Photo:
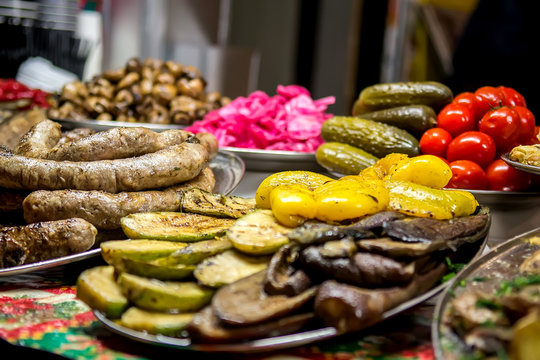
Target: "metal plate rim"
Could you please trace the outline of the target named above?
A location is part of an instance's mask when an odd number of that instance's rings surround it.
[[[448,284],[440,296],[437,300],[433,313],[433,319],[431,325],[431,338],[436,360],[445,360],[444,352],[442,348],[441,339],[442,335],[440,329],[445,309],[448,303],[448,299],[451,295],[452,289],[459,284],[475,271],[479,269],[486,263],[493,258],[500,255],[518,245],[522,244],[528,238],[535,234],[540,235],[540,227],[518,235],[507,240],[490,249],[489,251],[473,260],[464,267],[461,272],[448,282]]]
[[[159,346],[171,347],[180,350],[214,353],[213,352],[227,353],[240,352],[251,353],[269,351],[281,350],[325,340],[342,335],[335,328],[329,327],[324,327],[297,333],[289,334],[271,338],[256,339],[244,343],[210,344],[194,344],[187,338],[177,338],[160,335],[153,335],[138,331],[126,328],[105,317],[100,311],[93,310],[96,317],[102,324],[110,330],[120,335],[139,342]],[[414,298],[407,301],[383,313],[382,320],[385,320],[426,301],[443,291],[448,287],[451,281],[447,281]],[[487,231],[474,256],[471,258],[470,262],[476,261],[484,251],[488,242],[488,234]],[[461,274],[467,267],[456,273],[456,276]]]
[[[505,154],[501,155],[501,159],[509,165],[519,170],[527,172],[532,174],[539,175],[540,175],[540,167],[532,165],[526,164],[521,163],[517,161],[511,160],[508,153]]]

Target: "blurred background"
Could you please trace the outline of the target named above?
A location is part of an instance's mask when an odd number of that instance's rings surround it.
[[[535,55],[535,2],[523,0],[267,0],[106,0],[97,1],[66,0],[0,0],[0,78],[16,78],[24,84],[53,91],[74,78],[87,80],[104,71],[120,67],[131,57],[171,60],[199,68],[208,83],[208,91],[216,90],[230,97],[245,96],[258,89],[273,94],[278,84],[296,84],[308,87],[314,99],[332,95],[337,99],[328,111],[338,114],[350,114],[353,102],[364,87],[381,82],[416,80],[437,80],[449,85],[454,92],[471,91],[484,85],[513,87],[525,96],[532,111],[537,111],[538,71]]]

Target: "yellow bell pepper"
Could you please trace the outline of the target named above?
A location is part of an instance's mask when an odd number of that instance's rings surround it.
[[[360,172],[359,176],[363,179],[369,180],[373,179],[377,179],[381,180],[389,174],[392,168],[396,166],[398,163],[403,162],[409,160],[408,155],[404,154],[396,153],[391,153],[380,159],[376,163]]]
[[[381,180],[363,181],[359,181],[353,178],[349,178],[328,183],[314,190],[314,194],[316,211],[316,218],[322,221],[335,222],[358,218],[367,215],[373,214],[386,209],[389,202],[389,198],[388,191]]]
[[[315,202],[313,193],[309,188],[304,185],[298,184],[293,184],[291,185],[282,185],[275,188],[270,192],[270,202],[273,215],[282,225],[289,227],[297,227],[307,220],[315,218],[316,212]]]
[[[419,217],[428,217],[438,219],[451,219],[456,217],[472,215],[479,204],[475,198],[471,193],[460,190],[457,191],[453,190],[437,189],[407,181],[386,179],[384,184],[389,191],[389,202],[388,209]]]
[[[271,209],[270,198],[270,194],[273,189],[279,186],[285,185],[298,184],[305,185],[308,189],[313,190],[318,187],[329,181],[334,181],[332,178],[315,172],[307,171],[283,171],[271,175],[264,179],[258,187],[255,194],[256,206],[263,209]]]
[[[434,155],[422,155],[398,161],[395,165],[391,167],[385,178],[393,180],[398,180],[409,181],[418,184],[434,188],[441,189],[448,184],[452,177],[452,171],[446,162]]]
[[[389,201],[388,192],[382,180],[360,181],[352,176],[338,180],[334,180],[326,183],[313,190],[300,184],[278,186],[273,189],[270,194],[271,209],[277,220],[283,225],[293,227],[300,225],[308,219],[316,219],[329,222],[338,222],[357,218],[385,210]]]

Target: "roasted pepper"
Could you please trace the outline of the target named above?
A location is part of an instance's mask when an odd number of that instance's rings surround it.
[[[403,159],[401,160],[391,167],[386,178],[393,180],[403,180],[430,187],[440,189],[444,188],[448,183],[452,177],[452,171],[447,163],[437,156],[431,155],[422,155],[411,158]]]
[[[272,213],[281,224],[288,227],[295,227],[301,225],[305,220],[315,218],[316,212],[315,201],[313,191],[304,185],[298,184],[293,184],[291,185],[282,185],[273,189],[270,193],[270,201]]]
[[[312,191],[303,185],[285,185],[277,187],[271,191],[270,195],[272,212],[281,224],[286,226],[295,227],[301,224],[306,220],[315,218],[322,221],[337,222],[361,217],[386,209],[389,200],[388,193],[381,180],[365,181],[360,181],[351,176],[341,179],[328,182]]]
[[[474,196],[468,192],[460,190],[453,190],[437,189],[407,181],[386,179],[384,184],[389,191],[389,209],[410,215],[420,217],[428,217],[438,219],[451,219],[455,217],[466,216],[471,215],[476,210],[478,203]]]
[[[308,189],[313,190],[318,187],[329,181],[333,181],[333,179],[327,176],[315,172],[305,171],[284,171],[282,172],[274,173],[263,180],[257,189],[255,195],[256,205],[258,208],[269,209],[271,208],[270,199],[270,192],[276,187],[284,185],[299,184],[306,186]]]
[[[316,210],[316,218],[322,221],[337,222],[361,217],[367,215],[373,214],[386,209],[389,201],[388,191],[381,180],[363,181],[359,181],[353,178],[348,178],[328,183],[314,190],[314,194]]]

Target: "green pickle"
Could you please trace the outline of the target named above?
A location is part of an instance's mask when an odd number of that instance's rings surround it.
[[[378,160],[378,158],[363,150],[354,146],[337,142],[328,142],[323,144],[317,149],[316,156],[317,162],[323,167],[332,173],[337,173],[345,175],[357,175],[364,169],[374,164]]]
[[[400,128],[375,121],[355,117],[335,116],[325,121],[322,126],[321,131],[321,137],[327,142],[337,142],[344,143],[359,148],[376,157],[381,158],[391,153],[400,153],[412,156],[419,155],[420,152],[418,140],[408,132]]]

